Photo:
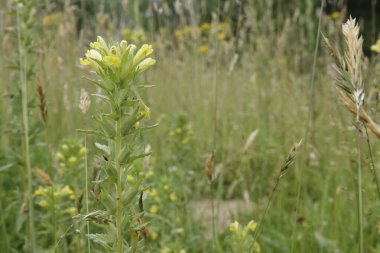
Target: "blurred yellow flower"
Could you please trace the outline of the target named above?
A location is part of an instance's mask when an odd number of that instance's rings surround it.
[[[338,20],[340,18],[341,14],[339,11],[334,11],[336,12],[332,12],[330,15],[330,18],[334,20]]]
[[[230,232],[235,233],[237,232],[239,227],[239,223],[236,221],[232,223],[229,225],[229,228]]]
[[[199,45],[198,51],[203,54],[206,54],[208,51],[209,50],[208,45],[201,45],[200,47]]]
[[[71,216],[72,217],[76,215],[77,213],[77,208],[73,207],[69,207],[71,208],[67,208],[64,212]]]
[[[253,232],[256,230],[257,224],[254,220],[251,220],[247,225],[247,227],[246,225],[247,229]]]
[[[61,161],[64,160],[64,156],[61,152],[57,152],[55,156],[57,160]]]
[[[155,189],[151,189],[153,190],[148,190],[147,193],[149,197],[153,197],[157,196],[157,190]]]
[[[181,39],[183,36],[183,31],[182,30],[178,30],[178,28],[175,32],[175,36],[177,39]]]
[[[85,147],[81,147],[79,151],[79,155],[82,156],[84,156],[86,153],[86,148]]]
[[[152,205],[149,210],[149,212],[153,214],[157,214],[158,212],[158,207],[156,205]]]
[[[40,186],[35,190],[34,194],[38,196],[41,196],[46,194],[47,191],[48,190]]]
[[[253,247],[254,252],[256,253],[260,253],[261,251],[260,245],[255,241]]]
[[[37,203],[37,204],[42,207],[44,208],[48,207],[48,202],[46,200],[42,200]]]
[[[376,53],[380,53],[380,39],[378,40],[377,41],[374,45],[372,45],[370,49],[371,49],[371,51]]]
[[[69,148],[67,144],[64,144],[60,147],[65,151],[67,151]]]
[[[75,164],[77,161],[78,160],[77,157],[73,156],[71,156],[71,158],[70,156],[68,160],[71,164]]]
[[[202,23],[200,27],[201,30],[203,31],[207,31],[211,29],[211,24],[209,23]]]
[[[131,183],[132,182],[134,181],[134,177],[132,175],[128,174],[127,177],[127,181]]]
[[[177,197],[175,193],[171,193],[169,197],[170,200],[174,202],[177,200]]]
[[[189,141],[189,139],[187,138],[185,138],[180,142],[184,145],[186,145]]]
[[[152,230],[150,232],[150,236],[152,240],[156,240],[158,237],[158,233]]]

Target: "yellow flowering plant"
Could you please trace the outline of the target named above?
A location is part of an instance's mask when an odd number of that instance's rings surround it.
[[[241,226],[238,221],[234,221],[229,225],[230,241],[229,245],[231,246],[230,252],[243,253],[247,252],[260,253],[260,247],[258,243],[254,240],[254,234],[256,230],[257,226],[257,223],[253,220],[252,220],[248,222],[246,226]]]
[[[150,117],[150,110],[139,95],[138,89],[150,86],[139,85],[137,81],[142,72],[148,69],[155,64],[155,60],[149,57],[153,51],[152,45],[143,44],[140,48],[133,44],[129,44],[124,40],[119,43],[109,44],[99,35],[96,41],[90,44],[91,49],[86,52],[85,57],[79,60],[82,65],[89,66],[94,70],[98,80],[89,80],[101,89],[102,93],[97,95],[107,106],[108,112],[99,111],[94,118],[97,124],[97,129],[89,130],[79,130],[80,132],[97,136],[107,144],[95,143],[96,147],[100,150],[104,159],[102,166],[101,178],[97,181],[101,184],[102,190],[99,198],[104,210],[98,210],[88,214],[76,217],[88,221],[95,221],[103,225],[106,233],[100,234],[89,234],[90,239],[102,246],[106,252],[133,252],[143,246],[141,242],[141,232],[145,229],[146,223],[142,222],[143,213],[142,194],[143,188],[142,184],[144,177],[135,171],[139,169],[134,162],[150,154],[141,150],[139,146],[138,137],[142,132],[155,126],[145,126],[142,121]]]

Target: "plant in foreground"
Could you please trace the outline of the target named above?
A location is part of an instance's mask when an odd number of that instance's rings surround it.
[[[146,224],[143,220],[143,206],[142,202],[143,178],[137,171],[134,161],[150,154],[139,150],[138,139],[140,133],[155,126],[145,126],[140,123],[142,120],[150,117],[150,110],[145,104],[139,95],[138,88],[144,88],[148,86],[138,84],[137,79],[143,72],[155,64],[155,60],[148,57],[153,51],[152,46],[144,44],[139,50],[133,43],[128,45],[126,41],[111,45],[106,43],[102,37],[98,36],[97,41],[90,44],[91,49],[87,51],[85,59],[80,59],[81,65],[89,65],[95,72],[99,80],[90,80],[102,90],[102,94],[95,95],[107,105],[107,112],[99,111],[94,118],[98,126],[98,130],[78,130],[81,132],[98,136],[108,144],[96,143],[96,147],[101,150],[104,160],[102,167],[102,176],[98,182],[103,186],[100,195],[100,200],[106,210],[98,210],[77,218],[89,221],[95,221],[105,228],[106,234],[92,234],[88,235],[94,242],[100,244],[106,252],[136,252],[140,248],[139,241],[140,234],[146,235],[140,231],[145,231]],[[135,181],[128,180],[132,175],[136,175]],[[140,201],[136,200],[140,192]]]
[[[253,251],[255,253],[261,253],[260,246],[255,240],[254,242],[254,231],[255,233],[257,227],[257,223],[255,221],[251,220],[245,227],[243,227],[236,221],[230,224],[229,226],[229,230],[231,234],[231,244],[232,252],[242,253],[245,252],[249,252],[252,245]]]

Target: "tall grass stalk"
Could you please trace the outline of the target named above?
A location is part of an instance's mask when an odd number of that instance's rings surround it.
[[[30,156],[29,138],[28,111],[28,97],[26,77],[25,69],[26,67],[26,57],[24,53],[25,50],[21,35],[22,24],[20,18],[20,12],[23,7],[23,4],[18,4],[17,7],[17,39],[18,43],[19,65],[19,75],[21,88],[22,98],[22,116],[23,120],[24,140],[24,161],[26,169],[27,175],[27,187],[28,209],[28,219],[30,252],[36,252],[35,230],[34,227],[34,214],[32,196],[32,174]]]
[[[304,149],[306,151],[309,137],[310,129],[312,130],[314,126],[313,117],[315,90],[315,78],[317,59],[319,49],[320,41],[320,35],[322,19],[324,4],[324,0],[321,0],[317,32],[313,57],[313,61],[311,79],[310,88],[310,92],[309,96],[310,100],[305,128],[304,139],[305,140],[304,145]],[[297,191],[296,210],[296,217],[298,216],[300,207],[300,201],[302,189],[302,184],[303,180],[302,177],[303,173],[298,170],[298,187]],[[292,236],[291,252],[293,252],[295,243],[295,238],[294,234],[296,229],[296,219],[294,219],[293,229]]]
[[[380,188],[377,175],[375,168],[374,160],[373,159],[372,148],[371,146],[367,128],[364,124],[364,126],[366,137],[366,141],[369,154],[370,159],[370,163],[371,167],[370,170],[372,171],[374,179],[376,185],[377,193],[379,201],[380,201]]]

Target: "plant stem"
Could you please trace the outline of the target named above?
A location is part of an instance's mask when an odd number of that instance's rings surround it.
[[[89,212],[89,208],[88,193],[88,170],[87,153],[87,137],[85,134],[84,138],[85,156],[84,155],[85,163],[85,189],[86,207],[86,214],[90,213]],[[88,253],[90,253],[91,252],[90,239],[88,236],[87,237]],[[90,233],[89,222],[87,222],[87,235],[89,235]]]
[[[358,158],[357,164],[358,162],[357,171],[357,195],[358,214],[359,232],[359,251],[360,253],[364,253],[364,244],[363,223],[363,215],[362,184],[362,180],[361,161],[361,157],[360,136],[360,129],[359,131],[360,124],[359,111],[360,107],[361,106],[357,105],[356,126],[357,129],[356,132],[357,151],[358,155],[357,160]]]
[[[27,186],[28,208],[28,212],[29,220],[28,224],[29,228],[29,234],[30,252],[36,252],[35,247],[35,241],[33,212],[32,189],[32,176],[30,156],[29,137],[28,114],[28,106],[27,89],[25,69],[26,63],[23,44],[21,36],[20,8],[17,6],[17,37],[18,41],[19,61],[19,71],[21,87],[22,97],[22,114],[23,118],[24,138],[24,160],[27,172]]]
[[[371,166],[371,170],[373,174],[375,183],[376,185],[378,198],[380,201],[380,188],[377,175],[375,168],[374,160],[373,159],[372,150],[369,138],[367,127],[364,124],[364,127],[366,135],[366,140],[369,153]]]
[[[119,118],[116,122],[115,129],[115,146],[114,153],[115,169],[117,173],[117,183],[116,187],[117,195],[117,211],[116,215],[117,235],[117,253],[123,253],[123,249],[122,218],[122,201],[121,194],[122,196],[121,174],[121,168],[119,158],[119,156],[121,148],[121,135],[120,120]]]

